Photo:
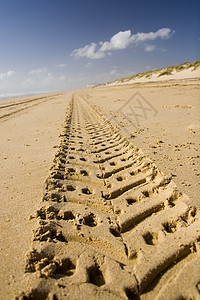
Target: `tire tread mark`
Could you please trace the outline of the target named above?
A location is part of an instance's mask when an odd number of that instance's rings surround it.
[[[41,209],[37,210],[38,226],[34,232],[33,244],[34,250],[30,251],[27,261],[26,269],[32,286],[31,291],[26,291],[23,295],[29,299],[34,299],[35,295],[41,299],[66,299],[65,293],[73,299],[79,299],[80,292],[88,299],[141,299],[151,286],[153,290],[156,278],[160,276],[157,285],[164,294],[169,279],[162,281],[169,268],[173,277],[177,264],[192,260],[196,255],[193,250],[199,242],[199,211],[195,208],[188,208],[184,202],[184,197],[178,192],[170,177],[165,177],[142,153],[138,148],[129,143],[104,117],[99,114],[83,99],[78,95],[74,93],[68,112],[64,132],[61,136],[61,144],[49,177],[46,182],[46,189]],[[111,147],[117,150],[115,156],[105,152]],[[116,158],[121,158],[122,162],[115,166]],[[182,297],[183,288],[177,296]],[[114,141],[115,136],[118,140],[117,145]],[[78,178],[81,173],[85,177]],[[83,150],[77,152],[77,147]],[[98,144],[100,149],[95,149]]]

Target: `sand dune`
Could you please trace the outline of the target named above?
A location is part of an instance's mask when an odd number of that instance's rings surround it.
[[[150,82],[155,81],[155,82],[159,81],[174,80],[181,79],[196,78],[200,77],[200,61],[196,61],[192,64],[188,62],[175,66],[173,66],[165,68],[148,71],[141,73],[125,78],[119,79],[113,82],[108,84],[109,85],[120,85],[137,83]]]

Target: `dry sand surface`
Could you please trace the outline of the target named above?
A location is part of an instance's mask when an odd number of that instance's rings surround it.
[[[119,126],[122,134],[126,136],[132,143],[143,150],[144,154],[151,158],[156,164],[160,170],[167,174],[171,173],[176,184],[179,190],[187,194],[190,197],[189,204],[200,206],[199,192],[200,186],[200,112],[200,79],[182,80],[172,80],[164,82],[140,83],[131,85],[91,89],[82,94],[87,101],[93,105],[110,120],[113,124]],[[135,113],[138,117],[137,120],[131,108],[135,106],[139,106],[140,102],[147,110],[145,115],[141,108],[134,108]],[[144,101],[147,100],[153,107]]]
[[[200,299],[200,208],[198,192],[200,183],[199,162],[200,128],[199,111],[200,79],[194,78],[185,80],[177,80],[130,85],[102,87],[60,94],[9,100],[1,100],[0,110],[1,156],[1,225],[0,299],[30,299],[40,300],[83,299]]]
[[[29,249],[32,236],[32,230],[35,225],[35,220],[30,220],[30,215],[34,213],[43,193],[45,180],[52,164],[52,160],[58,148],[53,147],[59,144],[59,135],[62,129],[66,111],[71,95],[70,93],[64,96],[45,97],[39,100],[35,97],[27,100],[35,100],[28,103],[26,99],[1,100],[0,111],[0,124],[1,146],[0,156],[1,161],[0,182],[1,187],[0,220],[1,237],[0,242],[1,259],[0,264],[0,299],[14,299],[14,292],[24,276],[24,262],[25,254]]]

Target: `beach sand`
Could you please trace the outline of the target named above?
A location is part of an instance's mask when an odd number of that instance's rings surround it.
[[[61,133],[67,107],[71,98],[71,92],[63,96],[55,96],[51,99],[47,96],[42,101],[48,99],[40,104],[41,100],[32,101],[30,105],[37,104],[28,108],[27,103],[11,106],[12,110],[8,108],[1,109],[0,129],[1,141],[1,166],[0,177],[1,193],[0,226],[1,230],[0,249],[1,253],[0,294],[0,299],[14,299],[14,294],[24,275],[25,261],[25,254],[29,250],[31,241],[32,233],[35,224],[35,219],[30,220],[30,216],[34,213],[41,200],[42,195],[44,191],[44,183],[49,171],[58,146],[60,142],[59,135]],[[26,98],[24,99],[1,100],[1,107],[9,104],[25,102]],[[16,113],[15,111],[23,108],[27,108]],[[3,117],[3,116],[12,113],[11,115]],[[35,99],[36,97],[30,98]]]
[[[174,299],[178,296],[186,297],[192,295],[196,300],[200,292],[196,286],[200,280],[194,266],[198,269],[199,255],[197,248],[199,233],[195,226],[198,221],[198,209],[192,210],[190,206],[200,207],[199,194],[200,178],[199,165],[200,127],[199,112],[200,78],[141,83],[118,86],[105,86],[59,94],[25,98],[1,100],[0,115],[1,150],[0,154],[1,166],[1,193],[0,226],[1,230],[0,299],[13,299],[21,294],[20,299],[46,299],[49,292],[49,299],[94,299],[94,295],[99,299],[132,299],[138,295],[143,299]],[[87,148],[91,141],[96,141],[96,158],[100,157],[102,151],[97,138],[100,129],[104,125],[111,129],[99,114],[105,116],[114,126],[118,125],[116,137],[110,137],[114,144],[122,140],[120,134],[126,138],[128,142],[122,141],[124,147],[132,151],[129,143],[142,150],[134,150],[138,159],[144,161],[144,172],[152,172],[156,171],[158,175],[147,175],[151,185],[154,176],[160,181],[163,173],[174,180],[170,185],[170,189],[177,186],[181,200],[175,212],[179,224],[180,215],[192,215],[194,221],[188,222],[184,234],[178,237],[178,230],[174,233],[184,246],[176,246],[169,236],[169,246],[177,250],[169,256],[164,252],[162,243],[167,243],[159,230],[158,246],[158,268],[150,265],[153,254],[150,249],[154,243],[153,235],[147,232],[152,225],[146,219],[136,226],[141,234],[132,232],[132,236],[128,238],[129,221],[120,219],[119,214],[126,211],[122,197],[123,184],[118,191],[111,177],[109,184],[109,167],[107,172],[108,180],[107,184],[111,196],[103,196],[110,204],[104,204],[105,209],[93,203],[100,198],[101,182],[95,183],[95,165],[84,169],[78,168],[82,175],[90,174],[88,182],[73,174],[67,186],[67,198],[71,196],[75,182],[79,190],[85,184],[88,188],[82,188],[82,193],[88,195],[90,186],[94,191],[90,200],[81,200],[78,190],[66,209],[62,200],[57,201],[51,198],[53,216],[44,219],[44,210],[47,216],[48,202],[43,210],[42,198],[49,188],[45,181],[48,177],[63,180],[63,166],[52,164],[57,151],[67,151],[69,142],[72,154],[67,155],[72,170],[81,156],[78,147],[73,149],[72,144],[78,145],[80,135],[86,148],[82,150],[90,162],[95,159],[89,156],[91,148]],[[142,234],[147,244],[144,248],[144,258],[138,249],[138,267],[134,267],[134,272],[127,267],[128,258],[133,264],[134,251],[132,247],[141,247],[135,242],[140,240]],[[38,257],[34,263],[30,259],[33,247],[46,260],[44,247],[48,253],[57,253],[52,256],[48,254],[47,264],[51,268],[44,271],[40,260],[40,267],[36,268]],[[44,235],[46,222],[53,222],[56,217],[59,221],[62,234],[56,229],[51,232],[51,226],[58,226],[57,222],[49,227],[50,234],[46,239]],[[163,269],[166,264],[165,275],[160,280],[158,285],[148,291],[148,284],[155,284],[154,279]],[[125,153],[116,148],[116,162],[120,164],[128,159]],[[68,123],[65,123],[67,109],[73,94],[75,101],[73,114],[68,113]],[[155,226],[160,229],[161,211],[155,209]],[[85,216],[83,211],[89,207],[89,218],[83,217],[83,223],[74,211],[80,210],[79,215]],[[81,256],[86,265],[83,267],[81,262],[77,263],[77,269],[74,281],[71,273]],[[109,205],[113,206],[114,213],[109,224],[104,214],[109,216]],[[66,255],[66,251],[72,256],[72,260],[60,260],[54,257]],[[175,260],[182,260],[182,256],[186,258],[171,271],[169,267]],[[63,220],[68,220],[68,226],[77,226],[78,234],[64,225]],[[66,124],[71,124],[71,131],[75,132],[75,138],[68,139],[69,129]],[[105,223],[99,233],[93,232],[101,220]],[[105,136],[105,143],[111,146],[106,138],[106,131],[102,131],[100,139],[102,144]],[[119,216],[120,233],[112,225]],[[127,245],[128,257],[123,253],[121,239]],[[188,278],[185,273],[187,268],[191,269],[192,278]],[[111,251],[110,249],[100,245],[111,242]],[[118,210],[113,203],[112,197],[118,201]],[[117,241],[112,240],[109,232],[113,233]],[[87,276],[82,273],[84,268],[89,271]],[[68,271],[62,271],[64,262]],[[57,278],[54,270],[60,268]],[[69,297],[63,296],[66,288]],[[65,127],[65,137],[60,137]],[[30,257],[27,268],[27,252]],[[46,290],[41,292],[43,282]],[[114,278],[114,273],[119,274],[119,278]],[[135,187],[132,183],[126,189]],[[71,161],[75,155],[75,164]],[[49,171],[53,165],[53,174]],[[69,285],[64,284],[65,277]],[[36,208],[40,212],[35,215]],[[193,226],[190,231],[187,226]],[[98,256],[95,251],[101,251]],[[145,273],[145,267],[150,273]],[[95,220],[94,214],[99,215]],[[124,179],[119,176],[118,181]],[[129,238],[133,244],[129,245]],[[62,244],[66,244],[65,251]],[[106,161],[103,155],[101,160]],[[176,278],[170,281],[171,276]],[[142,212],[138,215],[144,217]],[[63,191],[58,188],[58,193]],[[122,154],[122,162],[119,161]],[[191,247],[196,250],[190,251]]]
[[[146,83],[139,83],[130,85],[91,89],[83,93],[83,97],[105,115],[114,125],[118,125],[123,135],[130,139],[133,144],[142,149],[145,154],[153,160],[156,164],[165,174],[172,173],[174,181],[180,190],[185,193],[190,197],[191,204],[200,206],[199,194],[200,182],[200,175],[199,171],[200,163],[199,157],[200,143],[200,101],[200,79],[183,79],[181,80],[175,80]],[[145,116],[141,108],[135,109],[135,113],[139,115],[137,121],[130,109],[131,106],[139,106],[137,99],[137,93],[139,93],[139,101],[148,109]],[[149,103],[154,107],[149,107]]]

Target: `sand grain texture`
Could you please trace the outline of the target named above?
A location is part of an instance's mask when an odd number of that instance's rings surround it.
[[[1,116],[6,115],[5,117],[0,119],[1,151],[1,172],[0,170],[1,198],[0,210],[1,218],[0,229],[1,234],[0,245],[1,258],[0,265],[0,280],[1,284],[0,289],[0,299],[13,299],[15,291],[24,275],[25,262],[24,257],[30,246],[32,231],[34,226],[35,220],[28,220],[33,213],[40,202],[44,189],[44,182],[52,163],[53,158],[57,150],[54,146],[59,145],[59,134],[62,129],[65,112],[69,98],[55,95],[53,100],[47,96],[41,101],[36,100],[31,102],[38,105],[27,108],[27,104],[21,104],[26,100],[14,99],[12,102],[19,104],[12,106],[12,114],[7,116],[11,111],[0,110]],[[11,104],[10,100],[2,101],[2,106]],[[17,112],[19,107],[24,110]]]
[[[51,173],[46,182],[46,191],[43,198],[43,204],[36,214],[39,223],[34,231],[32,250],[27,255],[25,287],[18,299],[148,299],[165,298],[166,292],[166,286],[171,288],[173,299],[199,296],[198,285],[200,279],[191,265],[199,263],[199,257],[200,221],[198,208],[188,206],[185,202],[188,197],[178,192],[170,176],[165,176],[158,169],[155,164],[145,157],[143,153],[120,134],[104,117],[99,115],[79,94],[74,94],[68,113],[65,127],[59,151],[56,155]],[[191,283],[173,291],[174,281],[181,279]],[[185,271],[186,265],[192,270],[189,275]]]
[[[179,189],[174,181],[174,169],[178,164],[176,155],[170,166],[173,170],[173,174],[167,171],[166,176],[161,170],[163,155],[170,155],[169,148],[173,153],[182,152],[166,147],[178,138],[182,146],[194,137],[190,146],[197,147],[199,119],[196,113],[198,109],[198,79],[182,86],[182,82],[123,87],[111,87],[91,89],[55,96],[50,99],[22,112],[16,112],[16,116],[2,123],[4,142],[2,157],[4,162],[13,157],[10,163],[2,164],[3,184],[2,210],[3,242],[1,248],[3,254],[2,267],[2,295],[3,299],[60,299],[199,299],[200,295],[200,214],[197,190],[192,191],[196,197],[190,198]],[[141,120],[137,130],[132,122],[119,114],[121,102],[125,102],[137,91],[151,102],[157,112],[156,116],[151,115]],[[36,147],[37,132],[39,124],[39,131],[44,132],[40,146]],[[56,154],[53,145],[58,144],[58,136],[62,131],[60,145]],[[151,156],[157,147],[160,151],[161,157]],[[23,157],[23,168],[19,167],[18,156]],[[67,112],[63,131],[61,127],[67,106]],[[11,131],[16,121],[18,127],[19,137],[16,130]],[[54,154],[55,157],[48,178],[47,175]],[[188,161],[183,154],[179,158],[181,162]],[[188,151],[188,157],[193,155],[191,147]],[[118,128],[113,115],[118,117]],[[146,148],[141,151],[140,146],[146,144]],[[184,111],[191,110],[192,120],[190,115]],[[49,139],[50,131],[52,135],[52,144]],[[8,145],[12,137],[12,148]],[[184,173],[186,182],[189,175]],[[184,119],[184,123],[180,130],[180,124]],[[30,124],[24,129],[29,119]],[[198,164],[196,155],[194,162]],[[197,183],[192,180],[193,187]],[[44,119],[43,130],[41,124]]]

